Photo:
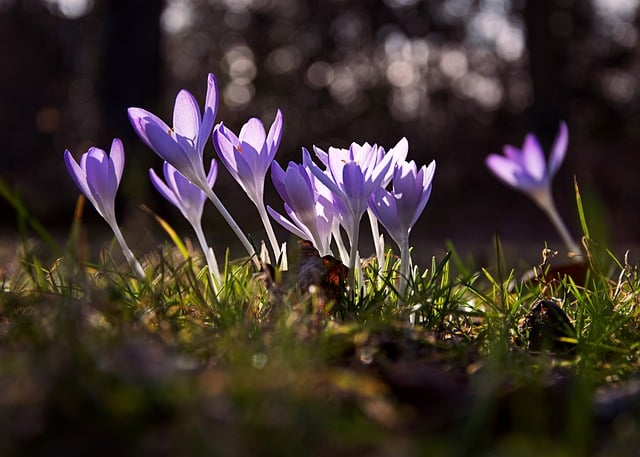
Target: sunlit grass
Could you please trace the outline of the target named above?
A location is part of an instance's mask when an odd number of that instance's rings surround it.
[[[503,254],[499,238],[494,239],[495,257],[491,265],[478,267],[458,256],[454,247],[427,266],[413,266],[404,297],[397,296],[399,259],[389,250],[381,267],[375,258],[364,263],[362,293],[346,291],[339,301],[326,300],[318,286],[310,292],[295,287],[295,267],[274,285],[246,259],[224,259],[222,288],[215,294],[205,262],[189,244],[164,227],[171,238],[141,258],[147,279],[136,278],[111,253],[117,246],[107,244],[96,262],[87,262],[80,239],[81,209],[76,214],[67,245],[51,249],[52,240],[28,213],[19,211],[23,240],[14,267],[3,270],[0,297],[0,449],[3,455],[26,451],[32,454],[79,453],[100,442],[112,453],[245,455],[533,455],[534,450],[550,455],[631,455],[638,440],[615,429],[620,419],[634,431],[639,423],[633,406],[611,412],[594,404],[595,395],[633,379],[638,369],[640,317],[638,268],[629,254],[620,259],[589,237],[589,228],[578,197],[587,269],[584,282],[570,276],[546,277],[557,261],[551,255],[540,263],[536,279],[524,281]],[[569,344],[570,350],[531,349],[526,321],[535,303],[542,298],[557,302],[575,329],[575,334],[550,335]]]

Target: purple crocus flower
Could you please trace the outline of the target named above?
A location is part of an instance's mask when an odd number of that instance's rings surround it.
[[[278,163],[274,161],[271,167],[271,175],[274,186],[283,200],[285,211],[289,218],[289,220],[268,206],[267,210],[272,217],[285,228],[300,238],[311,241],[322,256],[331,254],[330,245],[332,237],[332,230],[334,217],[332,196],[329,190],[313,176],[305,166],[290,161],[285,172]]]
[[[386,154],[377,164],[378,149],[376,145],[372,146],[367,143],[360,145],[353,143],[347,151],[330,147],[325,158],[320,158],[321,161],[326,159],[327,171],[323,171],[312,161],[307,150],[303,148],[303,162],[318,180],[328,187],[333,194],[337,211],[343,225],[347,231],[350,243],[349,264],[349,270],[353,272],[356,265],[357,250],[360,220],[367,209],[369,196],[383,183],[394,158],[393,154]],[[350,275],[351,286],[354,286],[354,276]]]
[[[387,230],[392,238],[399,247],[407,240],[412,228],[424,209],[431,194],[432,182],[435,171],[435,161],[430,162],[429,166],[423,166],[418,170],[414,161],[401,162],[396,165],[393,176],[393,188],[391,192],[382,187],[378,188],[369,198],[369,205],[377,218]]]
[[[526,194],[548,215],[558,231],[570,252],[577,254],[581,252],[579,247],[573,239],[557,211],[551,190],[552,179],[563,162],[567,151],[569,134],[566,122],[561,122],[547,163],[541,146],[536,136],[530,133],[526,135],[522,150],[510,145],[505,145],[503,151],[504,155],[491,154],[486,159],[486,165],[496,176],[508,185]]]
[[[169,163],[164,161],[163,171],[165,182],[156,174],[154,170],[150,168],[150,178],[153,185],[161,195],[178,208],[193,228],[208,265],[213,287],[216,293],[221,282],[220,274],[214,251],[207,243],[202,227],[202,217],[204,206],[207,196],[202,190],[191,182]],[[212,189],[217,177],[217,163],[212,159],[207,179],[208,186]]]
[[[280,249],[264,205],[264,186],[266,174],[273,160],[279,146],[282,135],[283,119],[282,114],[279,109],[267,134],[262,122],[256,118],[252,118],[243,125],[238,136],[221,123],[214,128],[212,140],[219,157],[228,170],[257,208],[268,236],[276,258],[280,256]]]
[[[192,224],[199,224],[202,218],[204,204],[207,198],[206,194],[198,187],[197,187],[168,162],[164,162],[163,169],[164,181],[157,175],[153,169],[150,169],[150,178],[152,183],[158,192],[181,211],[184,217]],[[207,176],[207,181],[209,188],[212,188],[217,178],[217,163],[212,159],[209,172]]]
[[[162,119],[146,110],[141,108],[132,107],[128,109],[129,118],[134,129],[142,141],[164,160],[168,162],[192,182],[200,187],[207,187],[207,181],[203,164],[203,151],[214,124],[218,103],[218,94],[216,80],[211,72],[208,76],[204,115],[201,117],[201,111],[195,98],[189,91],[181,90],[176,97],[173,114],[173,127],[169,127]]]
[[[565,122],[561,122],[558,134],[554,142],[548,164],[545,159],[544,153],[536,136],[530,133],[526,135],[522,150],[510,145],[505,145],[503,151],[505,155],[490,154],[486,160],[486,164],[495,175],[507,184],[525,193],[531,195],[541,192],[547,192],[551,185],[552,179],[564,160],[568,144],[568,129]]]
[[[201,112],[195,97],[186,90],[181,90],[176,97],[173,115],[173,128],[169,126],[157,116],[141,108],[132,107],[128,109],[129,118],[134,129],[142,141],[164,160],[169,163],[190,181],[203,191],[226,220],[257,266],[259,266],[255,253],[255,249],[226,208],[208,185],[203,163],[203,151],[214,124],[218,103],[218,92],[215,76],[209,73],[204,113],[201,118]]]
[[[414,161],[403,161],[396,164],[393,175],[393,188],[391,192],[382,187],[378,188],[369,198],[370,207],[375,215],[385,228],[401,250],[401,267],[399,292],[401,297],[405,294],[410,262],[409,243],[409,235],[414,225],[426,206],[431,193],[433,176],[435,172],[435,161],[430,162],[429,166],[423,166],[418,170]]]
[[[124,149],[121,139],[115,138],[112,143],[109,155],[103,150],[93,146],[81,156],[80,163],[76,162],[69,150],[65,150],[64,159],[69,173],[78,187],[108,224],[112,230],[129,264],[141,280],[145,278],[144,271],[127,244],[116,221],[115,210],[115,197],[122,177],[124,166]]]
[[[396,145],[386,152],[383,147],[379,147],[373,148],[368,142],[361,145],[357,144],[351,145],[354,147],[364,151],[376,152],[370,155],[371,161],[365,164],[369,167],[374,167],[384,159],[388,155],[392,155],[392,162],[381,184],[382,187],[387,187],[391,181],[395,164],[406,159],[408,151],[408,143],[407,139],[403,137]],[[378,222],[375,216],[370,209],[367,209],[378,265],[383,265],[384,261],[384,239],[379,233]],[[329,149],[333,155],[343,156],[344,160],[348,160],[350,156],[350,149],[335,148],[331,147]],[[328,166],[328,153],[314,146],[314,151],[319,160],[326,166]],[[339,209],[338,214],[338,219],[343,223],[348,223],[349,217],[343,217],[343,213],[348,213]],[[336,239],[339,243],[340,237],[339,232],[336,232]]]

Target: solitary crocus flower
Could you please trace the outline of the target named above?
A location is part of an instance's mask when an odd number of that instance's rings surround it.
[[[568,129],[566,123],[561,122],[558,133],[554,142],[548,164],[545,160],[544,153],[536,136],[532,134],[526,135],[522,150],[510,145],[505,145],[503,151],[505,155],[490,154],[486,160],[487,166],[497,177],[512,187],[526,194],[548,215],[558,231],[570,252],[577,254],[581,252],[579,247],[573,239],[557,211],[551,191],[552,178],[558,170],[564,159],[568,145]]]
[[[277,151],[282,135],[282,112],[278,110],[274,121],[267,134],[261,121],[256,118],[252,118],[243,125],[238,137],[221,123],[215,127],[212,138],[216,150],[221,160],[234,178],[239,184],[257,208],[270,241],[271,246],[276,258],[280,256],[279,246],[265,207],[263,198],[265,177]]]
[[[145,278],[144,271],[127,244],[116,221],[115,210],[115,197],[124,170],[124,149],[121,140],[116,138],[112,141],[109,157],[104,150],[92,146],[87,152],[82,155],[79,164],[73,158],[69,150],[65,150],[64,159],[69,173],[81,191],[105,220],[113,231],[126,259],[140,280]]]
[[[157,116],[141,108],[129,108],[128,113],[132,126],[142,141],[164,160],[169,163],[190,181],[201,189],[213,203],[233,230],[251,257],[255,258],[255,250],[238,225],[208,184],[203,163],[203,151],[213,127],[218,104],[218,92],[215,78],[213,74],[209,74],[204,113],[202,117],[198,104],[194,96],[186,90],[181,90],[176,97],[173,115],[173,128],[169,126]]]
[[[393,188],[391,192],[382,187],[378,188],[369,199],[370,207],[375,215],[385,228],[401,250],[401,264],[399,293],[402,298],[405,293],[410,264],[409,237],[411,230],[427,204],[432,188],[432,182],[435,171],[435,162],[433,161],[427,166],[423,166],[418,170],[414,161],[407,162],[403,161],[396,164],[393,176]]]
[[[302,239],[311,241],[322,256],[331,254],[330,245],[332,237],[332,230],[334,214],[332,196],[329,190],[312,175],[305,166],[290,161],[285,172],[275,160],[271,167],[271,175],[274,186],[283,200],[285,211],[289,218],[289,220],[271,208],[267,207],[269,214],[285,228]]]
[[[318,180],[328,187],[334,195],[334,203],[348,235],[350,243],[349,263],[348,267],[351,272],[355,272],[359,231],[359,227],[362,216],[367,209],[369,196],[382,184],[388,171],[392,164],[393,158],[392,154],[387,154],[378,164],[374,163],[377,157],[378,147],[366,144],[362,146],[353,143],[346,154],[341,150],[334,148],[329,149],[326,157],[327,169],[326,173],[317,166],[311,159],[307,150],[303,148],[303,162]],[[350,280],[352,288],[354,285],[354,276],[350,275]]]
[[[217,293],[221,281],[217,261],[213,249],[209,247],[204,234],[201,221],[205,202],[207,197],[203,191],[192,183],[168,162],[164,162],[163,171],[166,183],[157,175],[153,169],[150,170],[150,180],[159,193],[178,208],[193,228],[208,265],[212,281],[212,286]],[[208,186],[212,189],[217,177],[217,163],[212,159],[207,179]]]

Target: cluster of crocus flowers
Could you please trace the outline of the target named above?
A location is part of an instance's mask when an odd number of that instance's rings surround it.
[[[580,248],[571,235],[556,208],[551,189],[552,179],[560,167],[566,155],[569,135],[567,126],[565,122],[561,122],[558,133],[554,141],[548,163],[545,158],[542,148],[536,136],[532,134],[527,134],[521,149],[505,144],[503,151],[504,155],[490,154],[486,160],[487,166],[495,175],[508,185],[528,195],[548,216],[558,231],[570,254],[575,255],[580,255]]]
[[[334,199],[334,208],[342,226],[346,231],[350,246],[349,251],[348,267],[351,272],[355,272],[356,260],[359,256],[358,247],[360,224],[362,217],[367,210],[369,196],[382,185],[386,175],[393,164],[393,158],[391,154],[385,155],[382,160],[378,161],[378,146],[352,144],[348,149],[329,148],[327,153],[316,148],[316,154],[327,169],[323,170],[314,163],[305,149],[303,165],[308,168],[313,175],[332,192]],[[350,275],[352,287],[354,275]]]
[[[142,108],[129,108],[128,113],[132,126],[141,140],[164,160],[163,179],[150,169],[150,179],[157,191],[178,208],[193,228],[206,260],[214,292],[218,292],[223,285],[214,251],[206,240],[202,224],[203,209],[207,198],[219,210],[246,249],[253,261],[259,266],[255,249],[213,190],[218,171],[215,159],[211,161],[208,173],[204,169],[204,149],[210,137],[220,160],[257,208],[276,260],[286,264],[284,245],[279,244],[269,216],[293,234],[312,242],[321,255],[332,254],[331,246],[334,241],[341,260],[349,264],[351,288],[355,291],[355,278],[361,271],[358,243],[361,219],[368,211],[377,257],[382,264],[384,253],[383,237],[379,234],[378,220],[401,249],[400,293],[404,295],[410,262],[408,239],[413,226],[424,209],[430,195],[435,163],[418,168],[414,162],[407,162],[408,141],[404,138],[388,151],[377,145],[352,143],[349,148],[313,148],[320,167],[304,147],[302,165],[290,161],[285,171],[274,159],[282,137],[283,116],[279,109],[267,133],[259,118],[248,119],[237,135],[221,123],[214,127],[218,98],[215,76],[209,74],[203,114],[195,97],[186,90],[179,91],[174,104],[172,128],[157,116]],[[100,149],[92,148],[84,155],[78,165],[66,150],[65,157],[69,171],[81,190],[113,229],[127,259],[138,276],[144,279],[144,272],[128,247],[116,223],[113,207],[115,195],[124,167],[124,150],[120,140],[114,140],[110,157]],[[264,203],[264,185],[269,169],[272,182],[284,203],[284,215]],[[342,238],[342,229],[348,236],[348,250]]]
[[[203,163],[203,152],[214,125],[218,104],[218,93],[216,81],[213,74],[209,74],[204,112],[202,116],[198,103],[194,96],[186,90],[181,90],[176,97],[173,114],[173,127],[169,127],[162,119],[142,108],[129,108],[128,113],[132,126],[142,141],[164,160],[170,164],[191,182],[202,190],[225,219],[247,251],[250,257],[257,262],[255,249],[237,223],[209,185]]]

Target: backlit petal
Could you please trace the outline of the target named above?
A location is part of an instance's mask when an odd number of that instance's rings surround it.
[[[197,149],[202,153],[213,128],[218,107],[218,91],[216,77],[210,72],[207,79],[207,89],[204,107],[204,112],[202,121],[200,125],[197,141]]]
[[[111,147],[109,155],[116,173],[117,179],[118,184],[122,177],[124,166],[125,159],[124,158],[124,148],[121,140],[117,138],[114,138]]]
[[[568,146],[569,135],[566,123],[562,121],[559,126],[559,130],[554,142],[549,160],[549,167],[548,171],[549,177],[552,177],[560,167],[564,160]]]
[[[200,109],[194,96],[186,90],[181,90],[178,94],[175,101],[173,116],[173,125],[176,133],[195,142],[198,136],[200,128],[200,120],[201,118]]]
[[[525,138],[525,140],[522,151],[522,162],[524,169],[531,177],[538,181],[544,181],[546,174],[546,163],[543,151],[536,137],[532,134],[528,134]]]

